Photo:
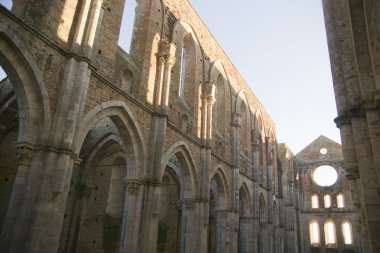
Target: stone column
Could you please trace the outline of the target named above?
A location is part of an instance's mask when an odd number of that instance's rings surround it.
[[[16,156],[18,160],[18,164],[17,173],[12,190],[11,196],[9,202],[3,226],[1,233],[0,242],[0,252],[8,252],[12,251],[11,241],[13,236],[11,235],[18,236],[20,232],[20,225],[21,227],[19,216],[22,215],[22,209],[26,208],[24,204],[26,199],[25,190],[27,186],[30,169],[35,152],[34,146],[23,143],[24,144],[16,144]]]
[[[180,242],[179,240],[180,248],[180,253],[188,253],[192,252],[195,253],[199,252],[198,243],[195,239],[196,239],[196,235],[199,229],[199,225],[195,218],[196,214],[195,211],[196,201],[188,199],[190,200],[183,200],[180,206],[181,212],[181,218],[180,237]]]
[[[124,207],[121,239],[120,252],[139,252],[138,245],[139,240],[141,240],[139,232],[140,228],[139,225],[140,225],[142,209],[142,191],[139,189],[142,188],[142,182],[135,180],[125,180],[126,191]]]
[[[218,210],[217,213],[216,225],[217,229],[217,253],[226,253],[237,252],[237,229],[235,216],[239,217],[233,211],[229,210]]]
[[[254,217],[246,216],[248,217],[241,217],[240,220],[240,225],[241,235],[243,235],[242,241],[242,245],[241,252],[242,253],[254,252],[253,249],[255,243],[253,234],[254,222]]]
[[[156,251],[159,208],[160,186],[164,169],[166,165],[161,163],[164,156],[167,122],[169,109],[168,105],[169,101],[169,94],[171,78],[171,70],[175,61],[174,57],[176,48],[175,45],[167,41],[161,41],[159,47],[155,85],[154,107],[155,111],[152,117],[152,122],[150,134],[147,167],[149,175],[148,176],[149,183],[144,185],[144,198],[142,199],[144,208],[141,209],[142,215],[141,226],[139,237],[138,253],[148,253]]]

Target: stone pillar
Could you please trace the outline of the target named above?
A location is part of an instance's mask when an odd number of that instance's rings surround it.
[[[369,253],[380,252],[379,230],[380,226],[380,205],[379,190],[380,174],[378,169],[380,165],[379,152],[379,114],[377,93],[379,84],[374,81],[375,69],[372,59],[377,59],[377,55],[372,47],[376,41],[371,41],[373,21],[371,17],[372,8],[367,7],[368,1],[350,1],[340,0],[332,1],[324,0],[323,5],[328,43],[334,84],[334,88],[338,112],[338,116],[335,120],[341,132],[344,163],[344,168],[348,174],[357,178],[361,212],[363,224],[362,231],[364,246],[364,251]]]
[[[259,150],[260,146],[259,143],[254,143],[252,144],[253,156],[253,190],[253,201],[252,199],[253,208],[252,227],[253,225],[252,232],[252,237],[253,241],[252,250],[253,253],[258,253],[259,251],[259,236],[260,230],[259,211],[260,213],[259,206],[259,186],[261,178],[260,171],[259,154]]]
[[[143,207],[141,210],[141,220],[140,231],[138,237],[138,251],[131,251],[134,253],[147,252],[145,253],[156,252],[157,240],[158,231],[159,213],[160,198],[161,188],[161,184],[157,183],[148,183],[143,186],[144,189],[140,189],[143,194],[144,198],[141,199]],[[142,185],[139,187],[142,188]]]
[[[181,218],[180,237],[180,242],[179,240],[180,248],[181,253],[199,252],[198,246],[198,242],[195,240],[197,233],[199,229],[198,223],[195,218],[196,214],[196,201],[192,200],[183,200],[180,206],[181,212]]]
[[[0,242],[0,252],[9,252],[15,250],[15,246],[11,247],[11,241],[13,236],[19,236],[21,226],[19,216],[22,215],[22,209],[26,208],[23,205],[26,196],[25,189],[27,186],[30,169],[35,152],[35,148],[31,145],[23,144],[17,144],[16,147],[16,156],[18,160],[18,164],[17,173],[14,183],[11,196],[8,207],[3,226],[1,233]]]
[[[125,183],[126,187],[126,191],[124,207],[122,228],[121,239],[120,252],[139,252],[138,245],[139,240],[141,240],[139,232],[140,228],[141,215],[142,211],[142,200],[143,196],[141,188],[142,182],[134,180],[126,180]]]
[[[243,253],[254,252],[253,249],[255,243],[253,235],[254,219],[255,218],[251,216],[248,216],[244,217],[240,217],[239,227],[240,231],[240,235],[244,237],[238,239],[243,241],[241,241],[242,246],[240,249],[241,251],[239,252]]]
[[[238,214],[230,210],[217,210],[217,218],[216,222],[217,230],[217,252],[224,253],[237,252],[237,228],[236,216],[238,219]]]
[[[206,94],[202,96],[202,119],[201,142],[205,145],[202,145],[200,158],[201,164],[200,172],[201,184],[201,198],[207,201],[199,202],[198,215],[197,219],[199,222],[199,230],[197,240],[199,242],[198,249],[199,252],[206,252],[208,245],[208,227],[209,215],[210,181],[211,166],[212,132],[212,115],[213,105],[215,101],[212,90],[215,89],[215,85],[210,83],[206,85],[205,92]]]
[[[169,94],[171,78],[171,70],[175,61],[174,57],[176,48],[175,45],[167,41],[161,41],[159,47],[155,85],[154,107],[155,111],[153,115],[149,141],[149,154],[147,163],[148,171],[149,183],[144,185],[144,198],[142,199],[144,208],[141,209],[142,215],[141,227],[138,240],[139,244],[137,247],[139,253],[148,253],[156,251],[158,223],[159,202],[161,178],[166,165],[161,163],[164,156],[166,133],[168,112]]]

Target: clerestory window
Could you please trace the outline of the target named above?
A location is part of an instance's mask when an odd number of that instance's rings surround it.
[[[330,195],[326,194],[324,197],[324,207],[326,208],[330,208],[331,206],[331,199]]]
[[[342,230],[344,242],[344,244],[349,245],[353,244],[352,243],[352,227],[350,222],[344,222],[342,225]]]
[[[179,97],[184,98],[185,91],[186,73],[186,50],[184,45],[181,49],[181,53],[180,68],[180,73],[179,88],[179,92],[178,90]]]
[[[337,197],[337,207],[340,208],[344,208],[344,199],[343,194],[338,194]]]
[[[319,225],[317,221],[312,221],[309,226],[310,238],[310,243],[313,244],[320,244],[320,234]]]
[[[327,221],[324,226],[325,238],[325,244],[328,245],[336,244],[335,226],[335,224],[331,221]]]
[[[319,196],[317,194],[313,194],[311,198],[311,206],[314,210],[314,208],[319,208]]]

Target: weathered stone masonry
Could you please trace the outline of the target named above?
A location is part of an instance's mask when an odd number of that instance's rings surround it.
[[[117,44],[124,5],[124,0],[14,0],[11,12],[0,5],[0,64],[7,74],[0,87],[0,227],[0,252],[7,252],[229,252],[293,253],[302,252],[300,214],[300,195],[302,191],[296,182],[299,172],[296,158],[284,144],[277,144],[275,126],[268,114],[188,2],[184,0],[138,0],[130,53],[123,51]],[[356,240],[352,249],[359,253]]]

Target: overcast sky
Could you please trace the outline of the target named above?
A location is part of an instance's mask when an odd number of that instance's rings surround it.
[[[193,0],[189,0],[192,5],[263,105],[270,115],[276,125],[278,143],[286,142],[295,155],[321,134],[339,143],[340,139],[339,132],[333,121],[336,116],[336,110],[328,54],[321,0]],[[136,0],[127,0],[123,22],[123,32],[120,38],[120,45],[128,51],[131,19]],[[10,6],[11,0],[0,0],[2,4]]]

